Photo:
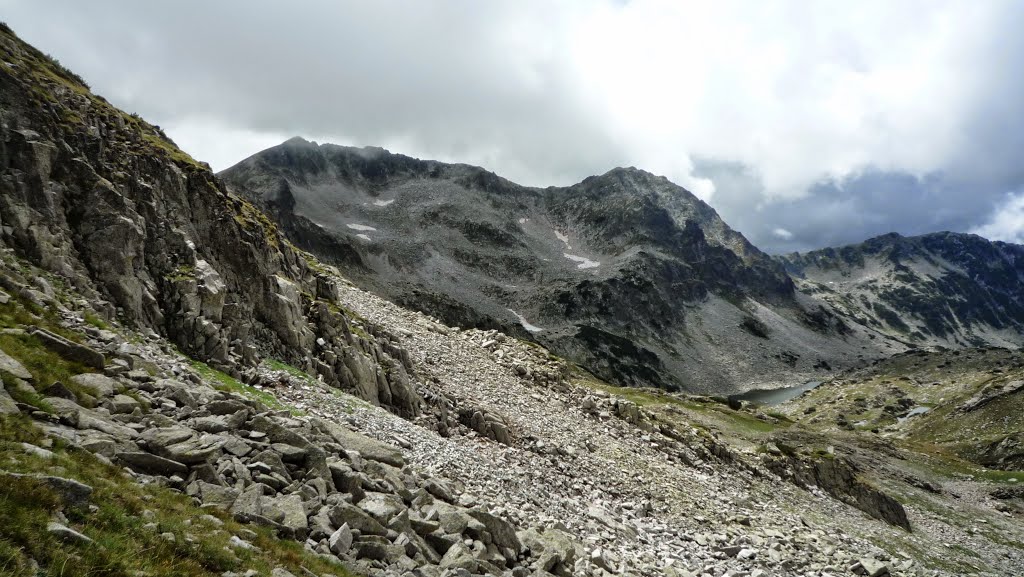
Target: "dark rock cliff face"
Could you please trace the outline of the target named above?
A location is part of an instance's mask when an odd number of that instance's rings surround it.
[[[237,374],[261,355],[271,355],[310,369],[332,384],[357,391],[363,397],[408,417],[418,414],[420,405],[409,375],[413,371],[406,355],[384,334],[367,325],[359,336],[350,329],[351,319],[338,308],[335,279],[281,237],[274,226],[245,200],[228,192],[205,165],[190,159],[156,128],[94,96],[77,78],[3,28],[0,37],[0,241],[34,263],[61,276],[102,315],[162,334],[187,352]]]
[[[904,508],[898,501],[862,478],[860,468],[856,462],[846,457],[813,457],[793,454],[764,459],[769,470],[803,487],[819,487],[837,499],[857,508],[882,521],[909,531],[911,526]]]
[[[856,322],[864,323],[915,344],[952,346],[1019,345],[1024,327],[1024,247],[1000,242],[992,242],[975,235],[944,232],[908,238],[892,233],[859,244],[779,257],[779,261],[824,299],[840,303],[839,309]]]
[[[728,359],[709,360],[690,346],[693,338],[710,347],[716,339],[698,328],[700,313],[709,307],[728,307],[729,326],[714,326],[714,331],[733,331],[747,311],[768,306],[791,330],[836,335],[830,323],[810,323],[811,310],[799,303],[791,279],[780,265],[726,225],[710,206],[663,178],[633,168],[617,169],[566,188],[523,188],[477,167],[419,160],[377,149],[320,145],[296,138],[254,156],[219,174],[235,190],[266,208],[292,242],[343,268],[357,283],[394,301],[462,326],[499,329],[532,339],[620,384],[713,390],[740,387],[754,375],[731,366]],[[728,346],[753,347],[756,337],[729,337]],[[781,370],[784,365],[768,354],[764,362]]]

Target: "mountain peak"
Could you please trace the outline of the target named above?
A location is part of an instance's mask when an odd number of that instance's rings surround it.
[[[549,345],[602,374],[625,384],[682,388],[678,375],[687,372],[690,385],[699,378],[703,387],[725,386],[727,379],[696,365],[683,370],[658,364],[681,363],[674,330],[686,323],[687,307],[710,297],[735,301],[747,297],[795,308],[793,285],[781,267],[727,226],[710,207],[668,179],[634,167],[618,167],[568,187],[522,187],[480,167],[414,159],[379,148],[355,148],[324,144],[315,153],[297,160],[272,149],[220,174],[227,182],[270,208],[284,229],[295,231],[292,241],[335,262],[357,263],[364,286],[454,324],[518,331],[521,324],[509,309],[545,328],[535,336],[566,335]],[[295,204],[279,202],[284,185]],[[658,319],[629,325],[624,319]]]
[[[317,146],[316,142],[306,140],[306,139],[300,136],[293,136],[280,144],[280,146]]]

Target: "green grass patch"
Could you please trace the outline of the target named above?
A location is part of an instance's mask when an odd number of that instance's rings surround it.
[[[179,265],[172,273],[167,276],[167,280],[173,282],[178,282],[182,281],[195,280],[195,268],[191,265]]]
[[[30,559],[43,566],[39,575],[75,577],[96,576],[127,577],[141,573],[156,576],[214,577],[228,571],[243,572],[251,568],[266,576],[278,566],[296,575],[319,574],[351,575],[341,567],[306,552],[298,542],[276,539],[269,529],[239,526],[225,513],[199,509],[190,498],[168,489],[136,483],[118,468],[103,463],[88,452],[69,449],[58,443],[52,448],[56,456],[52,461],[26,454],[18,445],[23,442],[38,443],[43,436],[28,419],[21,416],[0,418],[0,458],[10,472],[54,474],[82,482],[94,488],[90,501],[98,511],[63,509],[71,527],[95,540],[90,546],[64,543],[50,534],[45,527],[62,505],[59,495],[38,480],[9,478],[0,483],[0,574],[16,577],[36,577]],[[243,536],[245,531],[254,531],[257,536],[252,541],[260,550],[248,551],[227,546],[232,535]],[[202,517],[210,512],[220,520],[216,523]],[[162,532],[174,535],[173,542],[160,536]],[[154,522],[156,530],[144,526]]]
[[[18,302],[16,297],[6,304],[0,305],[0,328],[22,328],[29,325],[38,325],[43,319],[44,312],[43,308],[29,302],[29,306],[25,306]]]
[[[61,382],[82,399],[84,393],[91,396],[92,392],[75,384],[70,380],[72,376],[84,373],[95,372],[92,368],[65,359],[56,353],[49,350],[34,336],[26,334],[0,334],[0,349],[21,362],[33,376],[33,383],[36,389],[40,390],[57,381]]]
[[[576,368],[573,372],[573,380],[575,384],[604,392],[632,402],[656,412],[667,407],[674,416],[680,413],[688,419],[687,425],[697,425],[741,436],[759,436],[788,426],[793,422],[788,418],[774,422],[765,421],[746,411],[734,411],[722,402],[711,400],[701,402],[692,398],[685,398],[657,389],[646,389],[614,386],[604,382],[583,370]]]
[[[279,371],[283,371],[287,373],[291,376],[307,382],[316,382],[316,379],[307,373],[291,365],[275,359],[265,359],[264,364],[272,370]]]
[[[947,478],[961,478],[970,477],[974,479],[991,483],[1024,486],[1024,471],[990,469],[971,462],[956,454],[947,446],[936,444],[908,441],[905,447],[922,455],[929,457],[921,462],[922,466],[931,473]]]
[[[104,320],[97,315],[90,312],[86,312],[83,316],[84,321],[91,326],[101,330],[108,330],[109,326]]]
[[[43,328],[74,342],[81,343],[84,339],[82,334],[66,328],[60,324],[60,318],[56,311],[39,305],[19,295],[12,295],[12,299],[6,304],[0,305],[0,328],[18,328],[23,329],[28,326],[33,325]]]
[[[53,409],[35,389],[30,386],[19,386],[14,377],[5,373],[1,375],[4,388],[13,399],[17,401],[34,407],[47,413],[54,413]]]
[[[990,482],[997,483],[1003,483],[1011,485],[1019,485],[1024,486],[1024,471],[1011,471],[982,468],[974,470],[976,478],[983,479]]]
[[[272,394],[241,382],[227,374],[215,369],[200,361],[189,359],[190,366],[204,379],[210,382],[213,387],[222,391],[238,393],[262,403],[270,408],[278,410],[288,410],[294,413],[299,413],[296,410],[283,404]]]
[[[283,238],[277,227],[269,218],[269,217],[247,200],[236,196],[232,196],[233,206],[236,212],[234,218],[235,222],[245,230],[250,231],[260,229],[268,245],[275,249],[279,250]]]
[[[788,415],[778,411],[774,410],[769,410],[764,413],[769,417],[773,418],[783,423],[790,424],[794,423],[796,421]]]
[[[929,568],[942,570],[954,575],[973,575],[979,573],[981,569],[973,564],[962,560],[957,560],[947,555],[936,555],[930,554],[923,548],[904,536],[895,534],[891,534],[884,537],[873,535],[865,535],[866,539],[882,550],[892,550],[894,547],[905,552],[918,562]],[[980,558],[978,554],[970,554],[969,557]],[[950,550],[957,550],[954,546]]]

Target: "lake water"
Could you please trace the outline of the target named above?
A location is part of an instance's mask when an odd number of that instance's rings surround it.
[[[776,389],[757,389],[749,391],[739,395],[735,395],[730,397],[746,402],[767,406],[776,405],[795,398],[805,392],[813,389],[822,383],[819,381],[810,381],[804,384]]]
[[[898,418],[898,422],[901,424],[911,417],[922,414],[926,413],[931,409],[928,407],[922,406],[918,406],[908,412],[906,416]]]

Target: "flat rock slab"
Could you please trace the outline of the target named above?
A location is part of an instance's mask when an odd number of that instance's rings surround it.
[[[195,465],[209,461],[220,452],[225,442],[225,438],[215,435],[203,435],[202,437],[192,438],[182,442],[154,449],[163,457],[188,465]]]
[[[30,479],[48,487],[57,493],[65,504],[72,507],[79,508],[86,506],[93,491],[92,487],[73,479],[49,475],[35,474],[26,474],[4,472],[0,474],[0,483],[4,477],[11,478]]]
[[[188,467],[178,462],[145,452],[120,452],[115,455],[117,459],[126,464],[135,471],[143,473],[170,476],[174,475],[185,476],[188,472]]]
[[[155,451],[162,448],[191,439],[196,435],[195,431],[187,427],[176,425],[153,428],[147,430],[140,435],[140,441],[146,444],[150,449]]]
[[[348,524],[344,524],[331,535],[328,540],[329,549],[336,555],[340,556],[346,554],[350,548],[353,542],[353,535]]]
[[[47,526],[47,531],[61,540],[69,543],[84,544],[90,544],[94,541],[85,535],[66,526],[55,522],[50,522]]]
[[[357,507],[348,503],[343,502],[337,505],[329,512],[330,520],[334,525],[339,526],[347,524],[353,529],[357,529],[364,535],[378,535],[382,536],[387,534],[387,529],[369,515]]]
[[[87,346],[76,343],[43,329],[37,327],[30,330],[31,334],[41,341],[43,345],[67,359],[97,369],[103,369],[105,365],[105,359],[103,354]]]
[[[80,386],[90,389],[99,398],[104,398],[111,397],[123,388],[117,381],[104,375],[92,373],[84,373],[73,376],[70,380]]]
[[[400,468],[405,466],[404,458],[400,450],[384,443],[325,420],[318,420],[314,423],[325,431],[340,445],[346,449],[359,452],[362,457]]]
[[[7,373],[14,377],[25,380],[32,380],[33,376],[20,362],[9,355],[0,348],[0,373]]]
[[[129,440],[137,438],[139,434],[134,430],[111,420],[106,416],[80,406],[73,401],[57,397],[48,397],[44,399],[64,421],[79,430],[91,429],[105,433],[113,437],[117,440]]]

